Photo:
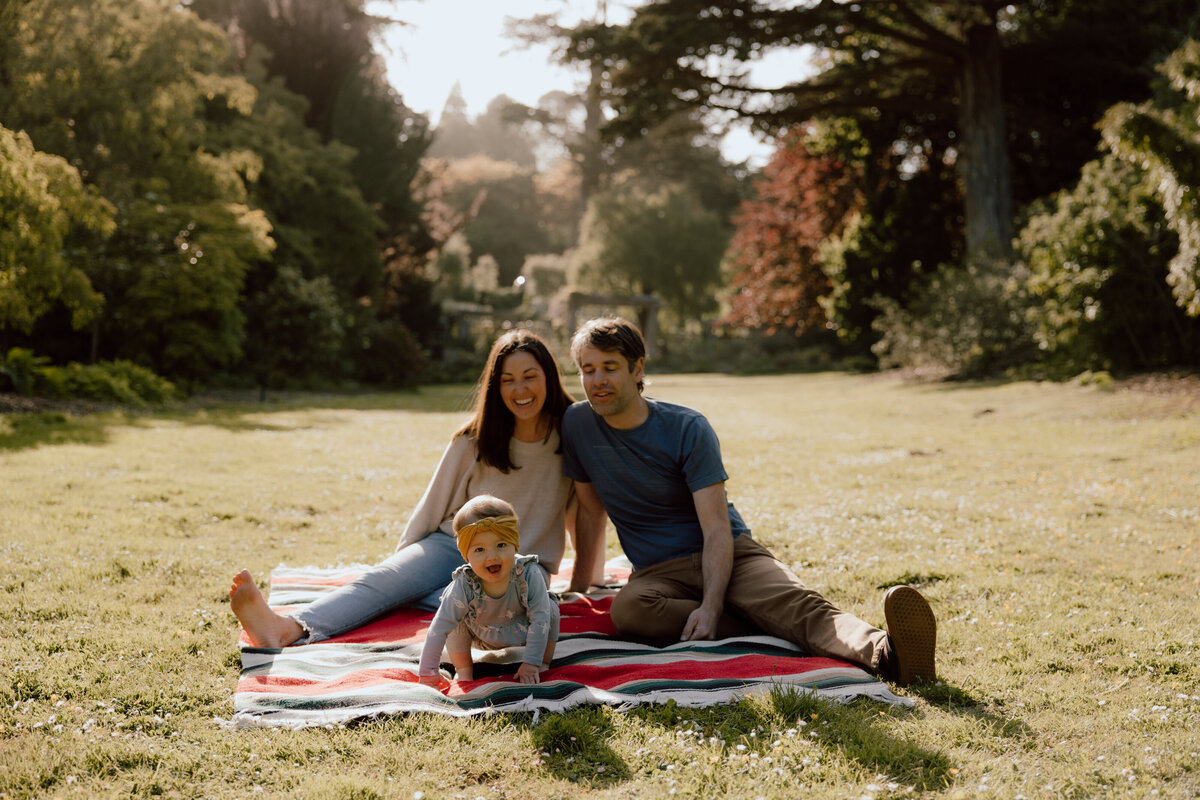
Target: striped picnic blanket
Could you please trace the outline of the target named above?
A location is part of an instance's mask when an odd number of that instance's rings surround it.
[[[474,653],[476,681],[444,683],[440,691],[417,683],[418,661],[432,612],[405,608],[342,636],[314,644],[275,649],[256,648],[241,640],[242,673],[234,694],[235,714],[229,724],[235,727],[262,726],[299,727],[336,725],[377,715],[419,711],[461,716],[500,711],[561,711],[580,704],[606,704],[619,707],[673,700],[681,706],[698,707],[731,702],[781,685],[843,702],[863,696],[894,704],[912,705],[863,670],[843,661],[808,656],[786,640],[763,635],[683,643],[659,648],[618,638],[608,613],[612,597],[588,597],[571,596],[560,604],[562,630],[551,668],[542,673],[540,684],[524,685],[514,679],[522,649]],[[354,578],[364,569],[363,565],[325,569],[279,567],[272,572],[269,602],[277,609],[308,603]],[[619,585],[629,574],[628,563],[619,558],[606,564],[606,581]],[[566,562],[550,588],[563,592],[569,580],[570,563]]]

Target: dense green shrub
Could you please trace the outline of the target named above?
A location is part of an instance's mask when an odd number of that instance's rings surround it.
[[[875,360],[856,358],[853,349],[846,346],[830,331],[817,331],[798,336],[785,332],[767,335],[759,331],[741,331],[734,332],[690,334],[675,332],[661,338],[659,351],[651,360],[652,373],[688,373],[709,372],[746,375],[819,372],[834,370],[858,371],[875,369]]]
[[[46,367],[41,370],[43,382],[54,385],[61,396],[140,406],[165,403],[177,394],[174,385],[151,371],[127,361],[117,360],[90,365],[72,363],[62,367]]]
[[[1000,260],[970,264],[966,269],[943,265],[915,295],[913,301],[904,307],[888,297],[875,300],[881,313],[872,324],[881,337],[872,348],[882,367],[901,366],[942,370],[960,377],[970,377],[996,373],[1035,360],[1037,353],[1028,316],[1029,301],[1024,288],[1026,271],[1022,266],[1012,267]]]
[[[1178,249],[1178,238],[1166,224],[1163,208],[1156,196],[1156,185],[1141,168],[1110,156],[1085,165],[1077,187],[1059,194],[1032,216],[1019,235],[1016,248],[1029,267],[1027,287],[1032,303],[1029,312],[1040,360],[1055,373],[1072,375],[1087,370],[1135,371],[1194,363],[1200,352],[1200,320],[1190,319],[1174,300],[1167,279],[1169,266]]]
[[[368,383],[398,388],[413,387],[429,376],[430,366],[429,355],[421,346],[415,334],[400,319],[391,319],[371,323],[362,334],[362,350],[357,357],[359,378]]]
[[[166,402],[178,396],[175,386],[146,368],[121,360],[103,362],[93,365],[71,363],[64,366],[51,366],[47,358],[35,355],[32,351],[22,348],[12,348],[0,362],[0,389],[7,389],[23,395],[39,395],[120,403],[142,407]]]
[[[331,379],[344,371],[343,355],[348,317],[340,307],[336,289],[327,275],[307,279],[297,267],[284,265],[278,268],[266,286],[252,288],[244,302],[248,337],[244,345],[244,364],[241,369],[253,376],[260,389],[275,388],[320,376]],[[257,273],[256,282],[266,276]]]
[[[16,347],[9,350],[7,354],[0,361],[0,390],[12,391],[19,394],[29,394],[33,392],[39,370],[49,363],[49,359],[35,355],[32,351],[25,348]]]

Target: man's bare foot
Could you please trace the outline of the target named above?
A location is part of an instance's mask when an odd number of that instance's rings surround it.
[[[243,570],[234,576],[229,594],[232,611],[238,619],[251,642],[255,647],[272,648],[285,647],[303,636],[305,632],[300,624],[290,617],[279,614],[270,608],[265,598],[255,583],[249,571]]]

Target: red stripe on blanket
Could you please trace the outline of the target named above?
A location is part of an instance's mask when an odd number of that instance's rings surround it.
[[[382,642],[419,643],[424,641],[426,631],[432,620],[433,612],[416,609],[402,609],[344,634],[323,640],[330,643],[378,643]],[[589,598],[585,597],[560,605],[561,622],[560,627],[562,633],[567,634],[593,633],[603,635],[616,636],[609,614],[612,598]],[[279,606],[273,610],[283,613],[301,606]],[[250,644],[243,630],[240,638],[244,643]]]
[[[591,633],[616,637],[617,632],[609,614],[613,597],[594,598],[582,597],[570,602],[560,604],[560,633],[565,634],[576,634]]]
[[[278,585],[289,586],[340,586],[350,583],[362,573],[344,573],[339,575],[329,576],[292,576],[276,581],[275,577],[271,579],[272,590]]]
[[[433,617],[433,612],[414,609],[402,609],[394,613],[382,617],[359,628],[341,635],[332,637],[323,641],[331,643],[378,643],[382,642],[411,643],[422,643]]]
[[[331,695],[370,687],[398,683],[416,683],[418,678],[408,670],[392,668],[394,669],[365,669],[357,670],[330,680],[317,680],[302,678],[267,675],[241,678],[237,685],[237,692],[274,693],[301,696]]]
[[[824,669],[853,667],[846,662],[831,659],[803,656],[794,658],[757,654],[712,661],[692,660],[688,654],[681,654],[681,660],[669,663],[628,663],[616,665],[575,665],[547,671],[541,674],[544,681],[562,679],[608,690],[633,681],[667,681],[684,682],[714,680],[769,680],[772,676],[797,675]]]

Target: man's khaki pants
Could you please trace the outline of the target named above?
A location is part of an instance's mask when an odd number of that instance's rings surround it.
[[[804,586],[799,578],[762,546],[744,534],[734,540],[733,568],[725,596],[725,605],[715,638],[758,632],[789,640],[812,655],[836,658],[851,662],[876,673],[887,641],[887,633],[832,605],[821,594]],[[702,562],[700,553],[635,570],[612,604],[611,617],[620,634],[663,644],[678,641],[689,615],[699,606],[703,593]]]

